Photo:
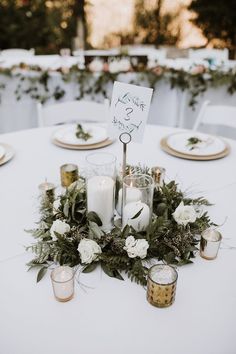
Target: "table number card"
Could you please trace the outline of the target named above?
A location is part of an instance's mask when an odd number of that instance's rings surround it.
[[[110,117],[108,130],[109,136],[118,138],[123,133],[129,133],[131,136],[133,142],[141,143],[143,138],[145,127],[147,121],[153,89],[119,82],[114,83],[110,113]]]

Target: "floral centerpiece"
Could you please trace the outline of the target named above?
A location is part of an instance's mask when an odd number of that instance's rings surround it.
[[[142,285],[146,285],[146,277],[148,269],[148,263],[153,259],[160,260],[168,264],[181,265],[191,263],[196,251],[199,240],[198,235],[212,224],[206,210],[203,212],[203,206],[211,205],[202,197],[195,199],[188,198],[178,187],[176,182],[172,181],[160,187],[156,187],[154,192],[152,221],[146,230],[138,232],[128,225],[122,228],[118,219],[113,229],[107,233],[101,230],[101,221],[96,213],[86,211],[86,195],[85,180],[81,178],[71,185],[68,189],[54,201],[44,197],[41,203],[40,212],[40,219],[35,230],[29,230],[37,242],[26,248],[35,254],[35,258],[27,265],[31,268],[39,267],[37,282],[41,279],[51,265],[55,263],[62,265],[68,265],[72,267],[80,265],[83,267],[83,272],[91,272],[100,264],[103,270],[108,275],[123,280],[122,273],[126,273],[130,279]]]

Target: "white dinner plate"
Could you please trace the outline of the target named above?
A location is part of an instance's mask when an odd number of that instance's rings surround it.
[[[206,156],[218,154],[224,151],[226,147],[225,142],[221,139],[215,136],[210,135],[197,132],[182,132],[173,134],[168,137],[166,142],[168,146],[172,149],[176,151],[184,154],[188,154],[196,156]],[[188,146],[188,138],[196,137],[202,141],[193,146]]]
[[[0,146],[0,158],[1,160],[4,156],[6,152],[5,148],[1,145]]]
[[[104,127],[98,126],[90,123],[83,123],[82,127],[84,131],[89,133],[92,137],[87,140],[79,139],[76,136],[76,124],[68,125],[67,125],[62,128],[61,128],[54,133],[53,138],[64,144],[73,145],[87,145],[96,144],[101,142],[107,139],[107,131]]]

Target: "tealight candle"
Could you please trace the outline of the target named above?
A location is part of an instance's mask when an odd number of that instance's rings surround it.
[[[98,215],[102,222],[101,230],[108,232],[112,229],[113,225],[114,215],[114,201],[115,183],[112,177],[106,176],[93,176],[87,180],[87,212],[94,211]]]
[[[151,215],[149,206],[141,201],[136,201],[138,202],[133,202],[129,203],[124,206],[122,222],[123,228],[127,225],[129,225],[133,227],[137,232],[141,231],[145,231],[148,226],[150,222],[150,215]],[[141,213],[137,216],[135,215],[139,213],[139,212]]]
[[[56,268],[51,272],[51,277],[53,288],[55,298],[59,301],[64,302],[69,301],[73,297],[74,291],[74,274],[73,269],[67,266],[60,266]]]
[[[162,264],[158,265],[155,265],[149,269],[148,277],[147,290],[147,299],[149,303],[157,307],[167,307],[174,303],[175,297],[176,287],[178,275],[176,271],[173,267],[167,265]]]
[[[201,234],[200,249],[200,254],[202,258],[209,260],[215,259],[217,256],[220,245],[222,239],[222,235],[218,231],[211,228],[210,228],[206,230]]]
[[[135,202],[141,200],[141,191],[137,188],[131,187],[127,187],[126,190],[126,203]],[[118,195],[118,199],[116,209],[119,214],[120,215],[121,215],[122,209],[122,189],[120,189]]]
[[[78,180],[78,169],[77,165],[73,164],[65,164],[60,167],[61,179],[61,183],[62,187],[68,187],[74,182]]]

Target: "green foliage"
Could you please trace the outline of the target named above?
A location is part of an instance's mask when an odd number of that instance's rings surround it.
[[[40,0],[21,0],[0,0],[0,48],[23,48],[27,49],[31,48],[35,48],[37,53],[58,53],[61,47],[71,47],[71,38],[76,36],[77,15],[76,11],[77,1],[73,0],[63,1],[48,0],[50,1]]]
[[[164,80],[169,84],[171,89],[178,88],[189,93],[189,105],[194,108],[198,101],[198,97],[210,88],[215,88],[226,85],[228,94],[234,94],[236,90],[236,73],[233,67],[226,71],[220,67],[215,70],[200,67],[200,73],[191,72],[187,71],[170,68],[163,66],[158,66],[151,70],[144,69],[136,73],[136,80],[130,79],[129,83],[148,86],[158,90],[158,85],[160,80]],[[8,76],[16,78],[18,82],[15,92],[17,100],[20,100],[24,95],[28,95],[34,100],[44,103],[51,99],[60,100],[65,94],[65,89],[59,86],[53,87],[53,77],[51,72],[46,70],[42,71],[38,66],[29,66],[25,64],[21,64],[10,69],[0,68],[0,77]],[[75,99],[79,100],[83,98],[87,95],[92,99],[96,100],[96,96],[100,93],[105,97],[109,97],[109,88],[122,72],[112,73],[106,71],[97,73],[96,75],[87,68],[81,71],[76,65],[70,68],[69,72],[64,73],[62,68],[58,70],[58,74],[66,85],[72,83],[77,86],[78,94],[75,90]],[[7,84],[1,84],[0,80],[0,91],[6,89]],[[35,75],[29,75],[26,71],[33,71]]]
[[[179,189],[175,181],[165,184],[159,188],[155,188],[153,204],[153,216],[152,221],[145,232],[137,232],[130,226],[126,225],[123,230],[118,224],[107,234],[98,227],[102,225],[100,218],[93,212],[86,213],[86,192],[84,179],[80,178],[77,182],[73,183],[59,198],[59,208],[54,210],[52,201],[46,198],[41,200],[40,211],[40,219],[35,230],[28,230],[37,241],[27,248],[35,254],[35,258],[28,264],[29,268],[39,268],[37,281],[40,281],[51,264],[68,265],[72,267],[81,264],[78,246],[82,239],[94,240],[100,247],[102,251],[91,264],[82,264],[84,274],[93,271],[100,262],[103,270],[108,276],[123,280],[121,272],[125,272],[131,280],[146,286],[147,262],[153,258],[171,264],[183,265],[189,263],[194,256],[198,242],[197,235],[212,224],[207,212],[199,212],[195,223],[189,223],[186,227],[177,224],[172,215],[182,200],[185,205],[192,205],[197,209],[202,206],[210,204],[202,197],[194,199],[188,198]],[[132,236],[136,239],[145,239],[149,245],[145,262],[139,258],[130,258],[124,248],[127,236]],[[65,221],[70,227],[70,231],[63,235],[54,231],[54,236],[51,235],[50,229],[55,220]],[[150,169],[144,166],[128,166],[129,173],[147,173]]]
[[[176,45],[176,44],[180,38],[180,26],[176,26],[176,20],[180,12],[180,9],[174,12],[163,13],[163,8],[164,0],[157,0],[153,6],[150,6],[150,2],[143,0],[136,0],[135,8],[134,23],[134,35],[140,39],[142,43],[146,44],[163,45],[161,44]]]
[[[215,39],[221,40],[221,44],[231,49],[235,50],[236,46],[236,31],[235,27],[236,19],[236,4],[235,0],[230,0],[220,1],[216,2],[215,0],[193,0],[189,6],[189,10],[193,11],[196,15],[192,21],[202,30],[204,35],[207,37],[208,41],[211,41]]]

